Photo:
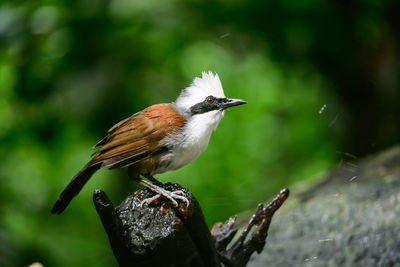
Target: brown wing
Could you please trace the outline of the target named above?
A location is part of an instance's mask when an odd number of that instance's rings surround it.
[[[94,158],[90,161],[90,166],[96,165],[101,163],[101,167],[119,168],[133,164],[149,158],[155,154],[166,149],[164,138],[169,134],[180,129],[186,122],[185,118],[177,112],[171,104],[157,104],[149,107],[116,124],[108,131],[108,135],[95,145],[100,148],[93,154]]]

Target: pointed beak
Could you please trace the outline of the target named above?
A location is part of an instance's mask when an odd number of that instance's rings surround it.
[[[226,100],[223,104],[222,102],[222,107],[224,110],[230,107],[242,105],[248,103],[245,100],[229,98],[226,98]]]

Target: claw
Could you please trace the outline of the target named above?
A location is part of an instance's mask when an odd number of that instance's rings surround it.
[[[171,192],[172,194],[179,195],[185,195],[185,194],[182,190],[179,190]]]
[[[171,192],[166,190],[162,190],[162,192],[152,197],[144,199],[141,203],[140,205],[142,208],[145,203],[150,204],[157,200],[159,198],[163,196],[171,201],[174,207],[178,207],[178,202],[175,200],[180,200],[186,204],[186,207],[190,206],[189,205],[189,201],[186,197],[182,196],[186,194],[181,190],[179,190]]]

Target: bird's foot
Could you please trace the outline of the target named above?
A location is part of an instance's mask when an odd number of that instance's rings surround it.
[[[152,197],[144,199],[141,203],[140,205],[142,208],[145,203],[150,204],[162,197],[164,197],[171,201],[174,207],[178,207],[178,203],[177,200],[180,200],[185,203],[187,208],[189,205],[189,201],[185,196],[184,198],[185,193],[181,190],[173,191],[171,192],[159,187],[156,192],[158,193],[158,194]]]

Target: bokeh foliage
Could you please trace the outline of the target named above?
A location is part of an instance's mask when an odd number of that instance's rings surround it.
[[[189,188],[199,200],[210,225],[268,199],[281,188],[311,177],[337,164],[345,149],[359,156],[395,142],[400,129],[390,123],[400,109],[394,100],[398,94],[398,60],[393,62],[398,46],[397,38],[392,37],[397,21],[392,19],[393,2],[387,1],[252,1],[171,1],[101,0],[42,1],[1,1],[0,9],[0,266],[23,266],[38,260],[48,266],[109,266],[115,264],[108,242],[91,202],[91,194],[96,187],[107,192],[114,203],[118,203],[139,187],[127,179],[126,171],[99,171],[61,216],[50,215],[49,211],[58,194],[76,172],[88,161],[92,147],[114,123],[154,103],[174,101],[181,90],[203,71],[210,70],[219,73],[227,96],[245,99],[249,104],[229,110],[212,138],[208,149],[197,161],[179,170],[157,176],[163,181],[177,182]]]

